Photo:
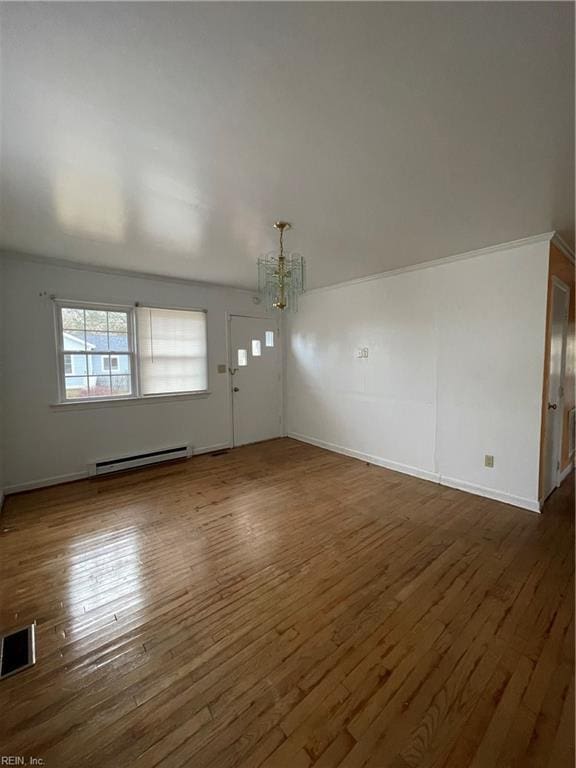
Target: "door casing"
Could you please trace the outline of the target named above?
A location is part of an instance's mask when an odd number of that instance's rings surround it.
[[[542,502],[559,486],[561,474],[561,462],[564,420],[564,407],[565,397],[564,388],[570,296],[570,288],[556,276],[552,276],[550,298],[552,304],[549,315],[550,321],[550,328],[547,340],[548,349],[547,362],[548,367],[543,402],[545,411],[543,441],[543,450],[544,454],[542,466],[543,477],[542,488]],[[564,306],[563,311],[561,343],[560,378],[559,392],[557,397],[550,391],[551,383],[550,371],[552,363],[552,357],[551,353],[553,329],[554,305],[559,296],[563,297]],[[549,409],[548,405],[551,400],[556,400],[557,409]]]

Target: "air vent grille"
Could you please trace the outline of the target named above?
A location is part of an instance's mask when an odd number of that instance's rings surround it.
[[[0,637],[0,679],[6,678],[32,666],[35,664],[35,624],[30,625],[14,630]]]

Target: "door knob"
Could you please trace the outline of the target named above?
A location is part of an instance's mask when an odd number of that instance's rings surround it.
[[[238,392],[239,391],[239,387],[234,387],[233,390],[234,392]]]
[[[548,403],[548,409],[556,410],[557,408],[557,404],[555,403]]]

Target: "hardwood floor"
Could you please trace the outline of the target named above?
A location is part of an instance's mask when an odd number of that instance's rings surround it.
[[[43,758],[45,766],[115,767],[266,768],[422,768],[572,767],[574,760],[574,500],[572,476],[552,497],[541,516],[284,439],[122,476],[86,481],[11,497],[6,502],[0,525],[0,617],[3,629],[37,620],[37,666],[0,683],[0,754]]]

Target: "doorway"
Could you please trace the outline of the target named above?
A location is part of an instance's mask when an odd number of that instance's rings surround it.
[[[543,491],[542,500],[546,499],[559,484],[560,478],[560,464],[564,415],[564,379],[566,360],[567,330],[570,295],[569,287],[553,275],[550,295],[551,299],[549,350],[547,378],[545,384],[544,421]]]
[[[232,395],[233,445],[238,446],[280,437],[282,427],[282,384],[279,327],[276,319],[231,315],[229,331],[229,364]]]

